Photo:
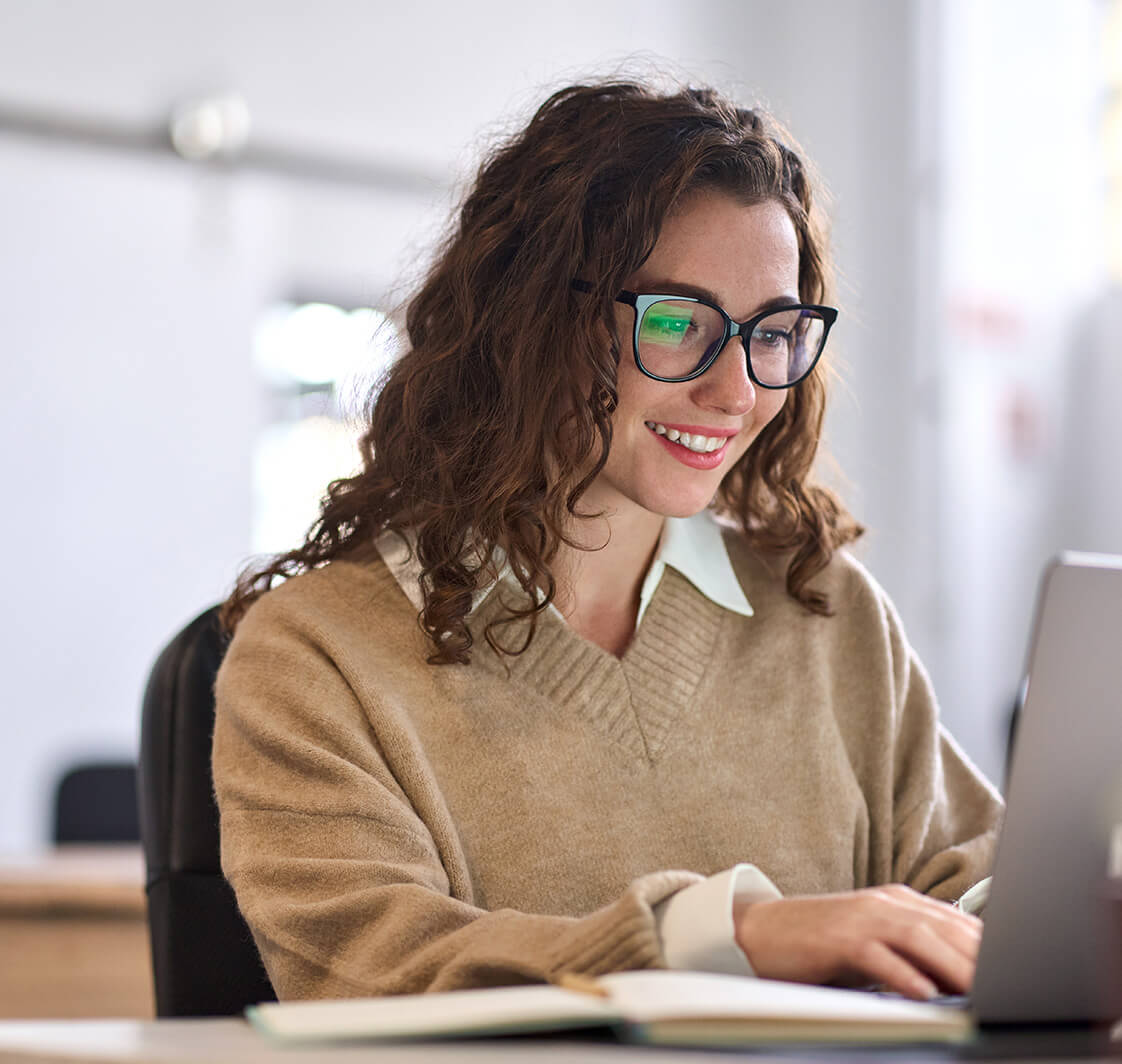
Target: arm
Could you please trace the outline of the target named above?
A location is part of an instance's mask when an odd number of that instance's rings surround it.
[[[897,691],[896,733],[893,763],[894,840],[892,878],[922,893],[951,902],[990,873],[1003,807],[1001,798],[939,721],[937,706],[927,674],[901,633],[899,623],[889,606]]]
[[[475,904],[468,867],[438,794],[396,777],[384,752],[404,737],[377,733],[343,673],[311,629],[269,614],[267,598],[244,619],[219,675],[213,771],[221,814],[223,864],[280,998],[397,993],[544,980],[561,970],[590,973],[664,965],[651,906],[700,877],[686,872],[659,872],[637,879],[612,904],[580,917],[486,910]]]
[[[916,998],[930,997],[939,987],[962,993],[970,987],[981,930],[978,919],[946,904],[989,872],[1003,803],[941,725],[928,677],[905,638],[892,605],[870,579],[865,587],[875,592],[875,609],[866,622],[862,645],[875,648],[865,662],[846,661],[856,674],[876,677],[876,689],[866,691],[867,706],[884,705],[884,715],[862,728],[863,717],[850,721],[871,807],[884,810],[878,858],[870,864],[867,882],[888,884],[842,894],[791,898],[738,907],[735,914],[737,940],[760,975],[811,982],[878,982]]]

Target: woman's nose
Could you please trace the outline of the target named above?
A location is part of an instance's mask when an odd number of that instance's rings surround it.
[[[693,396],[698,405],[732,415],[741,415],[751,410],[756,404],[756,390],[747,371],[747,353],[740,337],[736,336],[729,340],[714,363],[694,383]]]

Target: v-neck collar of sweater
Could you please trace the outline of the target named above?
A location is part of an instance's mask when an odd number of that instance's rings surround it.
[[[711,511],[706,510],[687,518],[665,518],[656,553],[642,584],[636,627],[640,625],[667,567],[676,570],[710,601],[727,610],[745,617],[752,616],[754,610],[745,595],[729,559],[720,526]],[[421,569],[412,549],[412,542],[387,532],[377,539],[377,549],[399,585],[416,610],[423,609]],[[513,580],[513,575],[501,552],[497,552],[498,576],[496,580],[477,590],[473,596],[473,614],[500,581]],[[560,613],[551,605],[550,609],[560,618]]]
[[[502,617],[509,599],[500,584],[474,612],[469,623],[475,636],[472,662],[526,690],[528,706],[544,704],[550,713],[570,713],[602,732],[629,763],[655,765],[677,721],[695,705],[714,664],[725,656],[723,629],[735,616],[699,592],[678,570],[666,567],[646,615],[620,658],[575,632],[557,611],[548,611],[539,617],[533,639],[524,647],[528,621],[499,625],[493,635],[510,653],[499,653],[484,636],[490,623]]]
[[[719,524],[709,511],[684,519],[666,518],[656,555],[643,582],[635,636],[619,658],[576,633],[553,605],[538,619],[536,634],[528,646],[516,654],[500,654],[480,635],[506,611],[504,587],[522,593],[509,566],[500,558],[498,578],[475,593],[469,623],[477,635],[472,659],[487,671],[498,671],[533,695],[569,712],[602,732],[629,763],[655,765],[677,720],[695,703],[719,647],[722,626],[731,614],[748,617],[754,614],[733,568]],[[377,540],[378,550],[399,586],[419,612],[423,608],[420,569],[409,543],[388,533]],[[513,649],[522,645],[526,622],[501,627],[499,638]]]

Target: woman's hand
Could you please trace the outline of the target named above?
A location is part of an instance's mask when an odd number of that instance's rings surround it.
[[[972,984],[982,925],[978,918],[898,884],[838,894],[786,898],[752,903],[734,909],[735,938],[759,976],[806,983],[846,985],[879,984],[921,1001],[941,992],[966,993]]]

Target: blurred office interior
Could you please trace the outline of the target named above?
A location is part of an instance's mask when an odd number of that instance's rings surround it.
[[[1122,16],[1120,0],[576,0],[560,5],[355,2],[44,0],[0,5],[0,275],[5,588],[2,631],[4,740],[0,754],[0,852],[32,850],[50,839],[53,785],[72,762],[134,758],[140,697],[156,651],[188,618],[222,597],[251,552],[286,547],[302,534],[327,479],[349,471],[360,392],[395,349],[393,318],[486,144],[521,121],[550,89],[590,74],[661,72],[716,84],[775,111],[815,160],[828,187],[842,314],[832,345],[841,380],[834,390],[822,476],[840,485],[869,532],[857,551],[890,592],[935,682],[947,722],[976,762],[1000,782],[1008,711],[1018,686],[1038,572],[1059,547],[1122,553],[1122,428],[1113,408],[1122,388]]]

